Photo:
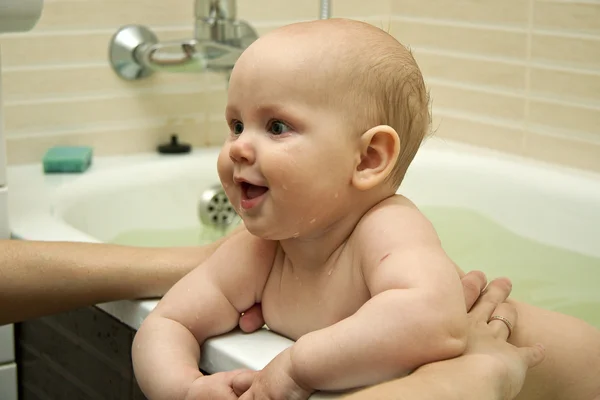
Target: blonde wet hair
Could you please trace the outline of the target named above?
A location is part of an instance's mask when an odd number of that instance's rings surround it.
[[[322,79],[312,70],[307,78],[307,91],[318,91],[319,100],[327,102],[338,109],[341,105],[347,113],[352,126],[356,133],[361,134],[378,125],[388,125],[397,132],[400,144],[399,156],[388,179],[395,191],[400,185],[425,136],[429,133],[431,121],[428,92],[421,72],[410,50],[384,30],[364,22],[345,19],[329,19],[291,24],[277,29],[266,36],[283,34],[291,38],[290,43],[306,55],[305,62],[318,66]]]
[[[379,28],[363,22],[343,20],[340,24],[346,26],[347,34],[356,37],[346,56],[349,67],[346,79],[351,82],[349,99],[353,104],[354,121],[359,131],[363,132],[377,125],[388,125],[398,133],[400,144],[400,152],[391,174],[388,179],[395,190],[399,187],[425,136],[429,133],[431,122],[428,93],[419,67],[411,52],[391,35]]]

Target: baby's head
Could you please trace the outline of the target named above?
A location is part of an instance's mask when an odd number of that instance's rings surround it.
[[[309,53],[307,71],[314,80],[320,78],[320,85],[314,84],[312,89],[333,108],[341,109],[349,124],[349,133],[358,136],[377,126],[390,126],[396,133],[399,140],[398,156],[386,183],[397,189],[430,127],[429,98],[420,69],[410,51],[388,33],[369,24],[352,20],[332,19],[289,25],[273,33],[278,36],[289,35],[289,45],[293,50],[295,41],[302,51]]]
[[[239,185],[240,181],[251,180],[251,193],[242,185],[243,196],[253,197],[268,187],[272,199],[282,199],[289,195],[288,203],[293,202],[292,189],[298,187],[305,191],[294,196],[310,196],[328,209],[323,200],[334,195],[338,205],[345,199],[355,200],[358,191],[392,194],[396,191],[428,130],[430,124],[428,97],[420,70],[410,52],[389,34],[368,24],[352,20],[330,19],[288,25],[263,36],[255,42],[240,56],[231,75],[226,116],[232,134],[222,149],[219,164],[219,172],[224,187]],[[308,213],[308,220],[319,220],[310,209],[302,210],[302,203],[295,206],[296,214]],[[275,192],[275,187],[284,187],[285,191]],[[250,210],[237,210],[249,215]],[[227,195],[236,196],[231,189]],[[259,190],[253,186],[265,186]]]

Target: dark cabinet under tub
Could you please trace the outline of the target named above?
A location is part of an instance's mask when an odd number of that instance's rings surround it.
[[[140,400],[145,399],[134,378],[131,359],[131,345],[135,334],[135,330],[96,307],[88,307],[51,316],[31,320],[15,325],[15,340],[19,396],[19,400]]]

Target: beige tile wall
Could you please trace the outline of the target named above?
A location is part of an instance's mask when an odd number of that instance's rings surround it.
[[[411,46],[431,88],[436,133],[439,138],[451,138],[548,161],[600,170],[600,1],[594,0],[332,0],[334,15],[361,19],[387,29],[404,43]],[[151,150],[175,131],[185,140],[199,146],[221,143],[225,131],[222,114],[225,97],[225,80],[214,74],[157,74],[140,82],[125,82],[114,75],[107,62],[107,46],[111,36],[121,24],[138,23],[150,26],[162,40],[191,37],[193,0],[46,0],[40,24],[30,33],[1,36],[5,121],[9,163],[37,162],[48,147],[57,144],[82,144],[94,146],[96,154],[116,154]],[[317,18],[319,0],[238,0],[239,17],[249,20],[261,34],[288,22]]]
[[[221,143],[224,134],[223,109],[225,98],[225,80],[216,74],[155,74],[147,80],[132,83],[121,80],[109,68],[107,57],[109,39],[119,26],[132,23],[144,24],[152,28],[161,40],[191,38],[194,0],[46,0],[42,16],[33,32],[1,36],[3,92],[8,159],[11,164],[39,161],[47,148],[53,145],[92,145],[97,155],[152,151],[158,143],[168,140],[170,134],[175,131],[184,140],[198,146]],[[319,0],[238,0],[238,17],[248,20],[262,33],[289,22],[318,18]],[[390,0],[338,0],[334,10],[334,16],[354,17],[376,23],[390,17]]]
[[[392,33],[402,42],[411,46],[430,86],[433,103],[434,125],[438,137],[456,139],[547,161],[600,171],[600,0],[392,0]]]

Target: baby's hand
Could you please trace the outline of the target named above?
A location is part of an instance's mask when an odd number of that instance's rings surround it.
[[[274,359],[262,370],[255,375],[251,381],[245,374],[241,374],[234,379],[234,385],[238,394],[240,394],[240,400],[307,400],[313,391],[303,387],[295,381],[292,375],[292,368],[289,349],[280,354]]]
[[[217,374],[202,376],[195,380],[190,387],[186,395],[185,400],[206,400],[210,399],[237,400],[238,398],[233,388],[233,384],[235,377],[241,374],[246,376],[247,370],[238,369],[233,371],[216,373]]]

